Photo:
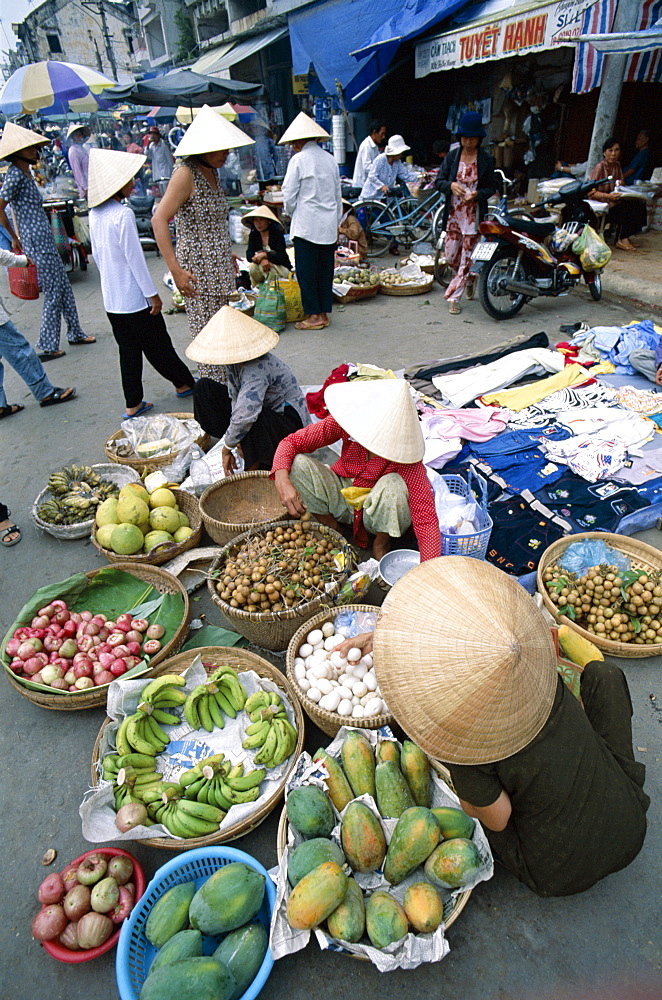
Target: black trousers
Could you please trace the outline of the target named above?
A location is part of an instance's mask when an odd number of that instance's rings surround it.
[[[147,308],[139,312],[123,314],[107,313],[119,350],[121,378],[126,407],[132,408],[140,405],[143,400],[143,390],[142,377],[143,355],[156,371],[176,387],[194,386],[194,377],[176,353],[161,313],[152,316]]]
[[[264,469],[271,469],[276,448],[282,439],[302,427],[301,418],[296,410],[288,404],[281,414],[264,406],[255,422],[240,443],[243,452],[245,469],[249,469],[255,464]],[[218,438],[223,437],[231,421],[232,405],[226,385],[207,378],[202,378],[195,384],[194,395],[194,416],[204,430],[211,435]]]
[[[296,276],[301,289],[303,311],[305,315],[315,315],[331,312],[333,301],[333,280],[335,244],[317,244],[299,237],[294,237],[295,260]]]
[[[611,228],[616,230],[616,239],[625,239],[641,231],[646,225],[647,214],[644,202],[639,200],[624,199],[617,202],[608,210],[608,221]]]

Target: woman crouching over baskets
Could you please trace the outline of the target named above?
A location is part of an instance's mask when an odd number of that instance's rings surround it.
[[[264,281],[271,272],[284,279],[289,277],[292,265],[287,253],[284,234],[280,222],[267,206],[261,206],[243,216],[242,222],[250,230],[246,254],[246,258],[249,262],[249,272],[252,285],[256,286]]]
[[[375,558],[381,558],[390,549],[390,537],[399,537],[413,524],[423,561],[440,555],[441,540],[432,489],[423,465],[424,439],[409,387],[405,380],[337,383],[327,387],[324,399],[330,415],[319,422],[285,438],[276,451],[271,474],[282,502],[291,516],[301,516],[307,509],[321,522],[335,529],[339,522],[353,525],[355,541],[363,547],[367,546],[366,529],[375,535],[373,550]],[[331,468],[310,457],[311,453],[340,439],[342,443],[341,457]]]
[[[271,329],[229,306],[223,306],[211,319],[187,348],[186,353],[189,358],[202,364],[223,367],[226,384],[204,376],[196,382],[194,392],[194,416],[204,430],[216,437],[225,437],[222,458],[225,474],[230,475],[237,470],[233,449],[243,456],[245,471],[271,468],[276,449],[283,438],[311,422],[303,394],[291,369],[271,352],[280,339]]]
[[[627,682],[620,668],[598,659],[583,658],[579,701],[557,673],[557,657],[550,630],[537,606],[516,580],[483,561],[451,555],[414,568],[397,582],[385,599],[374,635],[374,667],[382,695],[399,724],[430,756],[447,763],[464,811],[481,821],[498,861],[541,897],[564,896],[587,890],[602,878],[628,866],[642,849],[646,831],[646,814],[650,801],[643,790],[645,767],[634,759],[631,720],[633,712]],[[374,634],[366,633],[336,648],[343,654],[349,644],[370,652]],[[430,615],[429,608],[443,608],[442,613]],[[460,631],[470,614],[470,628]]]

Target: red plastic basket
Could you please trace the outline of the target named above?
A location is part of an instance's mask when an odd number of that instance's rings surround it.
[[[24,268],[18,267],[11,267],[7,268],[10,292],[15,296],[24,300],[36,300],[39,296],[39,287],[37,270],[36,265],[31,264]]]

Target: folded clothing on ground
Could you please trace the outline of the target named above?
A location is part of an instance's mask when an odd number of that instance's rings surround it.
[[[483,395],[514,384],[527,374],[540,374],[546,372],[560,372],[564,366],[563,356],[557,352],[540,348],[535,348],[522,351],[516,351],[489,364],[477,366],[455,374],[435,375],[431,381],[440,392],[443,400],[455,407],[462,407]]]
[[[511,454],[495,455],[487,459],[471,459],[472,463],[481,474],[493,480],[505,490],[515,493],[520,493],[524,490],[537,491],[542,485],[553,483],[563,474],[565,466],[550,460],[542,451],[534,449]]]
[[[516,388],[504,389],[486,394],[482,394],[481,401],[486,406],[498,405],[512,411],[519,411],[537,403],[561,389],[577,386],[591,381],[591,376],[588,371],[580,365],[573,363],[552,376],[529,385]]]
[[[491,456],[510,454],[537,448],[544,440],[564,440],[571,437],[571,431],[564,427],[551,426],[537,429],[520,429],[513,431],[507,430],[488,441],[470,443],[470,449],[473,454],[488,461]]]
[[[517,576],[534,571],[547,547],[564,535],[572,531],[572,525],[555,515],[527,491],[521,495],[488,504],[488,512],[494,522],[487,550],[486,559],[507,573]]]
[[[621,519],[632,512],[649,506],[651,501],[645,497],[633,486],[610,479],[590,483],[572,471],[566,471],[555,483],[546,485],[536,491],[536,497],[552,511],[575,522],[581,530],[590,531],[594,530],[617,531]]]

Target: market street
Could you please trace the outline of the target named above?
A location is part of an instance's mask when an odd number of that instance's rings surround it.
[[[659,658],[619,660],[629,682],[634,709],[634,755],[647,766],[646,790],[651,798],[647,841],[634,863],[579,896],[542,900],[497,864],[493,880],[481,884],[448,934],[451,953],[441,964],[381,975],[373,966],[341,955],[321,953],[316,943],[276,964],[261,997],[306,1000],[313,993],[321,1000],[355,997],[386,1000],[427,995],[448,1000],[553,1000],[640,996],[635,985],[655,996],[662,972],[659,902],[662,879],[662,770],[660,749],[662,693]],[[56,963],[29,936],[36,888],[46,873],[40,861],[48,847],[57,850],[59,866],[90,847],[82,838],[78,806],[88,786],[92,747],[105,713],[100,709],[77,712],[50,712],[35,706],[4,682],[1,744],[5,766],[5,803],[0,830],[7,854],[2,874],[3,1000],[115,1000],[114,952],[76,968]],[[78,400],[44,414],[11,368],[4,375],[9,402],[25,404],[26,410],[0,426],[2,469],[0,496],[23,531],[21,545],[0,553],[1,626],[4,634],[18,609],[38,587],[105,564],[89,541],[62,542],[38,532],[30,516],[31,505],[51,471],[71,462],[90,464],[104,462],[103,441],[118,428],[123,408],[116,347],[101,305],[98,274],[93,264],[87,273],[74,273],[72,283],[85,333],[98,337],[96,346],[65,346],[67,357],[47,363],[48,377],[58,386],[77,385]],[[580,321],[608,325],[649,318],[648,312],[608,302],[594,303],[584,288],[557,300],[539,299],[506,324],[490,321],[477,301],[463,303],[462,315],[450,317],[437,285],[429,294],[401,299],[383,296],[334,310],[330,329],[304,333],[288,325],[275,352],[292,367],[302,385],[318,385],[343,360],[367,362],[396,370],[414,362],[469,353],[523,333],[547,332],[552,345],[561,338],[558,325]],[[268,868],[275,865],[279,808],[257,829],[233,845],[251,853]],[[191,399],[180,401],[150,367],[145,369],[146,399],[153,401],[157,412],[192,410]],[[4,275],[1,290],[17,326],[34,344],[43,302],[21,302],[8,296]],[[129,844],[149,874],[170,859],[170,853],[147,848]],[[189,340],[185,315],[166,316],[167,325],[180,354]],[[207,612],[212,623],[222,623],[204,588],[192,599],[193,618]],[[149,267],[166,304],[170,297],[162,285],[163,261],[149,254]],[[305,748],[312,753],[329,739],[308,722]],[[662,550],[660,531],[652,529],[636,536]],[[471,629],[471,607],[458,629]]]

